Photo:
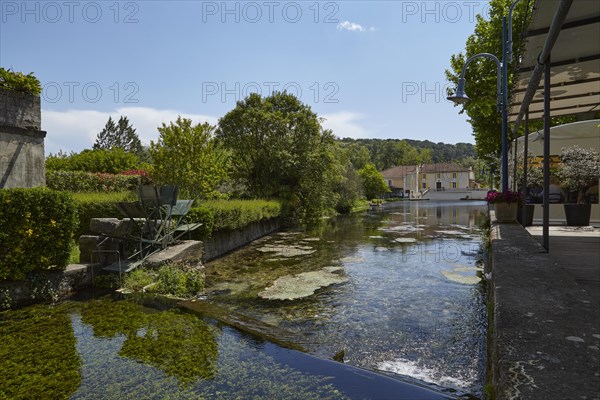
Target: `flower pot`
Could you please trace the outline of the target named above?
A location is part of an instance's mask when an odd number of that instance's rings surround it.
[[[494,205],[496,220],[500,223],[510,223],[515,222],[517,217],[518,203],[516,202],[506,203],[508,202],[496,202]]]
[[[564,207],[567,225],[572,226],[588,226],[589,224],[591,213],[591,204],[564,204]]]
[[[525,221],[523,222],[522,218],[523,206],[519,207],[518,206],[517,216],[517,220],[521,225],[526,226],[532,226],[533,224],[533,220],[535,208],[535,204],[527,204],[525,205],[526,211]]]

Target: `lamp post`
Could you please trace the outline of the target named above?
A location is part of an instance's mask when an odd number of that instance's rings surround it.
[[[483,57],[491,59],[495,61],[497,65],[497,108],[502,114],[501,158],[502,192],[508,191],[508,114],[507,110],[508,104],[508,64],[507,60],[512,60],[512,32],[508,33],[509,29],[512,30],[512,14],[516,5],[521,0],[516,0],[511,5],[509,11],[509,21],[507,30],[507,16],[502,17],[502,63],[495,55],[488,53],[480,53],[468,58],[463,67],[454,96],[450,96],[447,98],[457,104],[463,104],[470,100],[464,90],[465,82],[464,78],[468,64],[475,58]]]

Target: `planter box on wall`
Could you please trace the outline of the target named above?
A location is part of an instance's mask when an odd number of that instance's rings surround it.
[[[518,203],[514,202],[512,203],[500,202],[496,202],[494,205],[495,214],[497,222],[502,223],[511,223],[515,222],[517,217]]]

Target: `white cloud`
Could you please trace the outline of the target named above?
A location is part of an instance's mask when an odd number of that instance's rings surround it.
[[[356,32],[360,32],[375,31],[375,27],[370,27],[368,28],[356,23],[348,21],[344,21],[339,23],[338,22],[337,29],[342,30],[346,30]]]
[[[157,141],[158,135],[157,127],[161,126],[162,122],[168,123],[176,120],[178,115],[191,119],[196,123],[208,122],[216,125],[218,118],[199,114],[190,114],[175,110],[165,109],[161,110],[147,107],[123,107],[111,112],[102,112],[91,110],[72,110],[62,111],[42,110],[42,129],[47,131],[45,143],[46,154],[55,153],[60,150],[78,152],[86,148],[91,148],[97,135],[104,127],[110,115],[115,121],[122,115],[127,117],[144,144],[149,144],[151,139]]]
[[[325,119],[322,125],[327,129],[331,129],[336,136],[340,138],[348,137],[356,139],[359,138],[367,138],[372,136],[366,129],[357,122],[358,121],[365,118],[363,114],[346,111],[342,111],[321,116]]]

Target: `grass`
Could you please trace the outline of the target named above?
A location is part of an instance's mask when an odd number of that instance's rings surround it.
[[[138,198],[134,192],[126,191],[123,192],[71,192],[73,199],[77,202],[85,203],[96,202],[113,202],[130,201],[134,201]]]
[[[80,253],[79,246],[76,240],[71,240],[70,247],[70,254],[68,264],[78,264],[80,259]]]

